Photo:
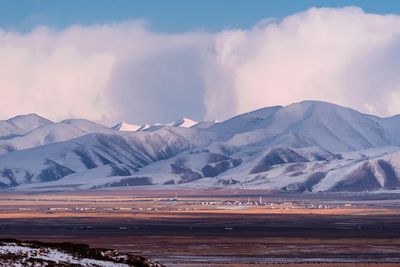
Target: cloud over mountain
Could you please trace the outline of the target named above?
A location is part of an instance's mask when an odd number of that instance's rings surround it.
[[[0,84],[1,104],[0,117],[10,117],[16,114],[36,112],[55,120],[71,117],[83,117],[107,123],[119,121],[142,122],[164,122],[174,120],[182,115],[196,119],[223,119],[235,114],[265,106],[290,103],[306,99],[326,100],[353,107],[362,111],[383,115],[400,114],[400,54],[400,16],[368,14],[356,7],[337,9],[312,9],[287,17],[280,21],[268,19],[249,29],[230,29],[214,33],[196,31],[177,34],[154,33],[141,21],[101,25],[83,26],[76,25],[62,30],[40,27],[28,33],[22,33],[0,30]]]

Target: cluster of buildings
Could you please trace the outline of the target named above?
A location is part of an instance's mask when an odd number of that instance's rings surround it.
[[[268,207],[272,209],[336,209],[340,208],[347,207],[347,208],[352,207],[352,204],[346,203],[312,203],[304,201],[277,201],[273,202],[269,201],[263,201],[261,196],[258,201],[248,199],[247,201],[236,200],[232,201],[223,201],[221,205],[230,206],[259,206]],[[204,202],[203,205],[216,205],[216,202]]]

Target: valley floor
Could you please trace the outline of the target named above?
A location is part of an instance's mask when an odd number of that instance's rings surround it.
[[[269,194],[259,191],[194,191],[186,190],[178,192],[166,191],[140,191],[121,190],[117,191],[94,191],[73,193],[23,194],[4,193],[0,195],[0,237],[57,242],[67,241],[77,243],[86,243],[93,247],[113,248],[137,255],[147,256],[167,266],[312,266],[384,266],[389,267],[400,266],[400,195],[393,194],[360,196],[354,195],[313,195]]]

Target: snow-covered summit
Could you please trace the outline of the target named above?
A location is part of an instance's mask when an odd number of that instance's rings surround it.
[[[373,120],[370,116],[348,108],[326,102],[316,101],[305,101],[282,107],[275,107],[267,108],[244,114],[214,125],[209,130],[218,133],[225,142],[230,146],[242,147],[245,146],[256,146],[261,147],[274,145],[302,147],[309,146],[319,146],[334,152],[350,151],[394,145],[400,144],[396,139],[393,131],[399,128],[394,126],[392,122],[377,117]]]
[[[160,123],[150,124],[139,125],[135,124],[131,124],[124,122],[119,123],[110,128],[112,129],[120,131],[132,131],[130,132],[138,131],[142,131],[150,128],[154,129],[155,128],[159,128],[164,126],[188,128],[193,127],[199,124],[199,122],[187,118],[183,118],[169,123],[163,124]]]
[[[10,122],[22,129],[27,133],[28,132],[36,128],[47,125],[52,124],[53,122],[47,119],[36,114],[32,113],[33,114],[22,115],[16,116],[8,120]]]
[[[14,117],[7,120],[0,120],[0,139],[4,139],[15,136],[25,134],[34,129],[43,126],[48,125],[53,123],[53,122],[40,116],[36,114],[29,114],[25,115],[19,115]]]
[[[189,128],[199,123],[199,122],[192,120],[188,118],[182,118],[178,120],[167,124],[169,126],[178,127],[182,127]]]
[[[131,124],[125,122],[121,122],[110,128],[120,131],[135,131],[139,130],[142,126],[141,125]]]

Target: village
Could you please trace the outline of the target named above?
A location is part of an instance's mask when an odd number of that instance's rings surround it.
[[[231,201],[224,201],[222,204],[226,206],[259,206],[266,207],[272,209],[331,209],[348,208],[357,206],[358,205],[347,203],[326,203],[322,204],[318,203],[312,203],[304,201],[278,201],[274,202],[268,201],[263,201],[261,196],[258,201],[253,201],[249,199],[246,201],[237,201],[239,200]]]

